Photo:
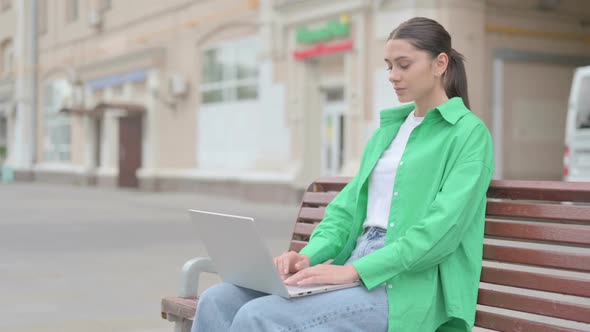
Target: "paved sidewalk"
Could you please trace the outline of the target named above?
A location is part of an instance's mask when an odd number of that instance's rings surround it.
[[[253,216],[261,227],[262,234],[275,256],[287,248],[298,206],[285,206],[255,203],[187,193],[155,193],[26,183],[0,184],[0,332],[173,332],[173,324],[160,318],[160,297],[177,293],[182,263],[193,257],[207,254],[191,225],[186,210],[193,208]],[[516,312],[519,317],[560,324],[559,320]],[[207,274],[201,281],[203,288],[219,281],[216,275]],[[590,331],[590,324],[562,323],[562,325]],[[568,300],[587,305],[588,299],[573,299],[569,295]],[[492,313],[503,310],[488,308]],[[573,248],[582,251],[586,248]],[[486,329],[473,329],[479,332]]]
[[[0,332],[55,332],[134,331],[157,332],[172,331],[172,324],[160,318],[159,300],[162,296],[175,294],[179,285],[179,272],[183,262],[194,256],[207,254],[191,226],[186,209],[197,208],[253,216],[262,227],[261,232],[275,255],[286,249],[298,207],[263,204],[184,193],[153,193],[26,183],[0,184],[0,293],[2,294]],[[217,276],[208,275],[203,279],[204,286],[218,281]]]

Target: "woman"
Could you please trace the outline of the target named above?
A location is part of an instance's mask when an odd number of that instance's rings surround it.
[[[414,18],[403,23],[390,34],[385,46],[385,61],[391,82],[400,101],[415,103],[382,111],[380,125],[366,146],[359,172],[326,209],[324,219],[314,231],[307,246],[300,253],[288,252],[274,259],[280,274],[296,273],[285,280],[285,284],[304,285],[315,283],[338,284],[361,280],[363,286],[294,299],[285,299],[226,284],[211,287],[201,296],[192,331],[420,331],[470,331],[474,324],[478,286],[482,260],[486,194],[494,169],[492,141],[488,130],[481,120],[468,110],[467,84],[462,55],[451,47],[451,36],[437,21],[425,18]],[[331,264],[320,264],[332,259]]]

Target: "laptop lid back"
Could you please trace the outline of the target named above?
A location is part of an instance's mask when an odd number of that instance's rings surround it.
[[[225,282],[271,294],[288,297],[288,292],[274,265],[273,259],[264,243],[255,226],[253,218],[215,213],[206,211],[190,210],[191,219],[199,233],[199,235],[204,243],[215,267]]]

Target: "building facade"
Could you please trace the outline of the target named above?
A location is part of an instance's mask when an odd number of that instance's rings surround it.
[[[14,143],[12,141],[14,134],[8,130],[13,128],[16,114],[15,97],[15,83],[14,46],[17,31],[16,18],[16,11],[10,2],[0,2],[0,163],[6,162],[9,147]]]
[[[36,127],[33,116],[36,102],[36,69],[33,63],[36,58],[37,51],[34,42],[36,37],[34,16],[32,2],[28,1],[21,1],[1,0],[0,5],[0,168],[3,181],[10,181],[14,179],[14,169],[17,168],[23,171],[24,179],[30,179],[30,170],[34,163],[33,142],[37,133],[32,128]]]
[[[5,163],[19,178],[86,185],[136,187],[145,190],[192,190],[266,200],[296,201],[309,182],[320,175],[351,175],[355,173],[366,141],[378,124],[379,110],[399,104],[388,80],[382,49],[391,30],[413,16],[427,16],[436,19],[451,32],[454,47],[466,57],[472,111],[482,117],[493,133],[496,148],[497,178],[518,179],[561,179],[565,118],[573,68],[590,63],[590,8],[584,0],[543,1],[473,0],[350,0],[328,1],[302,0],[172,0],[164,2],[155,0],[39,0],[22,2],[22,13],[37,13],[35,36],[22,32],[30,46],[17,49],[14,58],[25,59],[37,69],[31,75],[22,64],[23,77],[32,77],[37,86],[22,91],[33,91],[35,107],[25,107],[29,99],[23,97],[23,129],[7,121],[6,138],[30,163],[9,158]],[[2,114],[16,113],[14,100]]]

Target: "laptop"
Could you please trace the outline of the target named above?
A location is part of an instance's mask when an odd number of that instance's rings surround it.
[[[353,283],[337,285],[323,284],[317,284],[301,287],[285,285],[274,264],[273,258],[258,232],[253,218],[196,210],[189,210],[190,216],[193,223],[206,247],[215,268],[224,281],[235,285],[286,298],[299,297],[352,287],[359,286],[359,281]]]

